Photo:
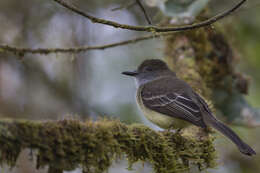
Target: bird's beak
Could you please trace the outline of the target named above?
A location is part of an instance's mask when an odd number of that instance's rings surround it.
[[[122,74],[129,76],[135,76],[139,73],[136,71],[124,71],[126,72],[122,72]]]

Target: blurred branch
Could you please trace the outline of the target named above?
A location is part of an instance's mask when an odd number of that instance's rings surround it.
[[[145,17],[147,21],[147,23],[151,25],[152,24],[151,20],[148,15],[143,5],[140,0],[134,0],[134,2],[131,2],[129,3],[116,8],[112,9],[112,11],[121,10],[125,8],[130,8],[135,5],[137,4],[140,8],[144,14]]]
[[[5,45],[0,45],[0,53],[1,51],[5,52],[9,52],[13,53],[17,55],[23,56],[28,53],[33,54],[41,54],[45,55],[53,53],[76,53],[85,52],[91,50],[103,50],[109,48],[131,44],[150,39],[155,38],[163,37],[164,36],[168,36],[173,34],[176,32],[168,32],[166,33],[157,33],[145,36],[136,37],[136,38],[123,41],[110,44],[103,45],[97,46],[87,46],[71,48],[38,48],[34,49],[30,48],[21,48],[13,46]]]
[[[28,53],[35,54],[41,54],[46,55],[52,53],[76,53],[85,52],[91,50],[101,50],[114,47],[121,46],[134,43],[141,41],[159,37],[164,36],[168,36],[173,34],[177,31],[182,31],[190,29],[195,29],[200,27],[204,27],[213,23],[223,18],[231,13],[241,6],[246,0],[243,0],[234,7],[231,9],[210,19],[203,22],[191,25],[187,25],[182,27],[161,27],[149,26],[145,27],[137,26],[123,25],[110,21],[108,21],[91,16],[85,13],[80,11],[76,8],[60,0],[53,0],[59,3],[65,7],[77,13],[90,19],[94,22],[101,23],[125,29],[135,30],[142,31],[148,31],[165,32],[167,33],[156,33],[151,35],[143,36],[132,39],[105,45],[95,46],[87,46],[71,48],[38,48],[34,49],[30,48],[21,48],[13,46],[7,45],[0,45],[0,51],[10,52],[18,55],[22,57],[23,56]],[[172,31],[170,32],[166,32],[167,31]]]
[[[63,170],[62,169],[58,169],[51,167],[49,167],[48,172],[49,173],[63,173]]]
[[[152,23],[147,13],[146,12],[146,11],[140,0],[135,0],[138,5],[144,14],[145,17],[149,25],[150,24],[151,26]]]
[[[220,106],[220,103],[216,103],[216,108],[218,108],[225,117],[228,121],[228,123],[233,125],[240,126],[248,128],[255,128],[260,127],[260,110],[257,108],[252,107],[245,98],[244,96],[238,93],[230,93],[228,98],[225,99],[225,105]],[[215,93],[213,94],[215,95],[221,93],[219,92]],[[222,96],[223,98],[223,93]]]
[[[49,173],[66,171],[70,171],[80,167],[86,172],[91,173],[100,173],[104,172],[108,169],[115,159],[126,157],[129,163],[129,168],[133,164],[139,161],[149,162],[154,169],[154,173],[167,173],[184,172],[195,166],[202,170],[207,168],[216,166],[216,152],[213,145],[213,137],[204,133],[194,126],[186,129],[179,133],[172,133],[168,131],[160,132],[155,131],[143,125],[126,125],[114,120],[101,120],[94,122],[90,121],[82,122],[75,120],[49,121],[41,122],[18,120],[20,121],[9,120],[0,120],[0,165],[7,164],[12,167],[16,165],[16,161],[21,151],[27,148],[32,149],[37,151],[36,167],[41,168],[47,166],[49,167]]]
[[[243,127],[250,128],[256,128],[260,127],[260,123],[258,119],[258,122],[257,120],[252,118],[252,119],[249,120],[251,121],[243,122],[239,121],[241,122],[232,122],[229,124]]]
[[[156,32],[182,31],[196,29],[202,27],[204,27],[210,25],[223,18],[229,15],[237,9],[243,4],[247,1],[246,0],[242,0],[235,5],[235,6],[230,9],[211,18],[207,20],[189,25],[186,25],[178,27],[167,27],[147,26],[137,26],[122,24],[116,22],[95,17],[84,12],[80,10],[74,6],[65,2],[66,1],[60,0],[53,0],[58,3],[64,7],[72,11],[77,14],[89,19],[90,20],[94,23],[98,23],[115,27],[116,28],[126,29],[131,30],[137,31]]]
[[[120,6],[112,9],[111,11],[115,11],[124,9],[125,7],[126,9],[130,8],[136,4],[136,2],[131,2],[125,5]]]

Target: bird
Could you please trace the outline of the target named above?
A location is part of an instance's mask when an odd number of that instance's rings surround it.
[[[177,129],[184,128],[191,124],[199,127],[205,129],[212,127],[231,140],[238,148],[240,152],[246,155],[251,156],[257,153],[237,135],[233,130],[223,123],[218,120],[213,114],[205,100],[190,87],[184,80],[180,79],[176,76],[176,73],[171,70],[164,61],[157,59],[149,59],[142,62],[135,71],[126,71],[121,73],[135,78],[137,86],[137,90],[136,99],[137,103],[147,119],[158,126],[164,129]]]

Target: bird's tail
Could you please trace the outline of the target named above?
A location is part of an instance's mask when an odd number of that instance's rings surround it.
[[[213,115],[209,115],[208,117],[207,115],[207,124],[209,124],[214,128],[230,139],[233,143],[237,146],[241,153],[251,156],[256,154],[256,152],[247,144],[240,139],[239,136],[228,127],[216,119]]]

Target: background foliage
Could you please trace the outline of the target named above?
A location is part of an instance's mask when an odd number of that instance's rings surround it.
[[[93,51],[77,54],[54,54],[46,56],[40,55],[27,55],[22,58],[12,54],[0,52],[0,118],[24,118],[32,120],[61,119],[72,115],[82,119],[91,118],[95,119],[100,116],[110,116],[115,117],[126,123],[141,122],[154,128],[141,114],[138,110],[135,103],[135,87],[133,81],[121,75],[122,71],[136,68],[139,63],[148,58],[163,57],[163,41],[158,38],[132,45],[99,51]],[[64,9],[52,1],[42,1],[28,0],[24,1],[8,0],[1,0],[0,5],[0,43],[32,48],[43,47],[71,47],[83,45],[99,45],[127,39],[142,34],[135,32],[117,29],[99,24],[95,24]],[[259,21],[260,15],[260,6],[258,0],[251,0],[241,9],[231,16],[220,22],[225,28],[229,34],[230,41],[238,51],[240,55],[239,70],[245,72],[252,77],[248,98],[249,102],[257,108],[260,103],[260,58],[260,25]],[[123,4],[123,0],[87,0],[83,1],[78,0],[72,2],[83,10],[103,18],[114,20],[128,24],[147,24],[138,7],[116,11],[110,10]],[[210,172],[250,173],[260,169],[259,163],[260,159],[258,155],[252,159],[242,156],[231,143],[225,139],[219,138],[216,143],[219,149],[220,167]],[[239,127],[234,127],[240,136],[245,139],[258,151],[260,142],[257,138],[260,128],[250,129]],[[26,150],[20,157],[17,167],[9,172],[29,173],[37,172],[28,159],[28,154]],[[236,0],[229,1],[220,0],[210,2],[212,14],[219,12]],[[160,19],[157,8],[149,8],[148,12],[155,23]],[[111,172],[119,172],[126,171],[123,162],[110,169]],[[140,166],[137,170],[146,172],[149,168]],[[2,168],[7,172],[8,168]]]

